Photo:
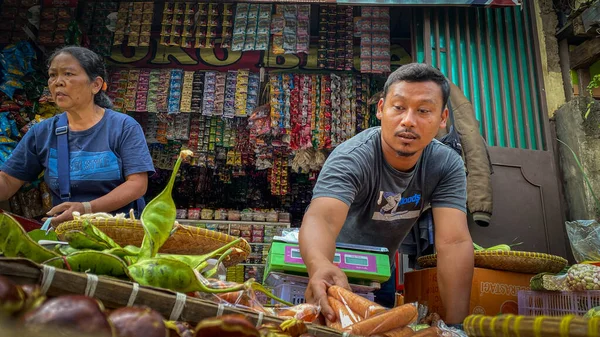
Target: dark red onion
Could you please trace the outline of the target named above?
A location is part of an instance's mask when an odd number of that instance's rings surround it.
[[[116,332],[116,337],[136,337],[140,336],[147,337],[167,337],[167,330],[162,315],[148,307],[124,307],[114,311],[109,314],[108,318],[114,327]]]
[[[113,329],[106,317],[101,304],[96,299],[81,295],[69,295],[53,298],[48,300],[39,307],[25,314],[23,321],[26,327],[34,330],[49,327],[53,327],[59,329],[70,330],[82,334],[94,334],[94,336],[112,336]]]

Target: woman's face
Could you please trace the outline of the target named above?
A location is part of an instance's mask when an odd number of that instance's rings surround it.
[[[86,108],[93,103],[94,96],[101,89],[102,81],[100,77],[93,81],[90,80],[87,74],[77,59],[70,54],[66,53],[61,53],[54,58],[51,63],[48,71],[49,77],[48,84],[52,97],[59,108],[65,111],[75,111]]]

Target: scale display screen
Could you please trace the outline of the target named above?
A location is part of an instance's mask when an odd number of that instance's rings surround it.
[[[290,250],[290,256],[295,259],[302,259],[300,251],[298,248],[294,248]],[[336,263],[336,264],[341,262],[341,257],[339,253],[336,253],[334,256],[333,262]],[[348,261],[347,256],[345,260],[346,261]],[[369,264],[365,264],[363,265],[367,265]]]
[[[344,260],[346,264],[352,265],[363,266],[368,266],[369,264],[368,258],[364,256],[345,255],[345,256]]]
[[[377,252],[340,249],[336,249],[333,259],[333,263],[342,270],[350,279],[383,282],[389,279],[390,275],[389,255]],[[274,241],[271,246],[265,270],[266,274],[273,272],[286,272],[305,275],[307,274],[307,269],[302,258],[299,245],[292,243]]]

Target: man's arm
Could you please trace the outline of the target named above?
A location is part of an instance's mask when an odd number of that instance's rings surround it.
[[[19,189],[25,182],[16,178],[15,178],[8,174],[0,171],[0,201],[5,201],[12,197]]]
[[[343,271],[333,264],[333,260],[336,248],[335,244],[337,237],[343,226],[349,209],[347,204],[337,199],[329,197],[318,197],[312,201],[303,219],[299,235],[299,244],[302,257],[309,274],[309,284],[305,295],[308,302],[321,304],[323,314],[331,321],[335,321],[335,314],[328,304],[327,299],[327,285],[337,285],[348,288],[347,278]]]
[[[435,233],[435,246],[437,253],[437,265],[438,285],[442,301],[446,310],[446,324],[458,324],[463,322],[469,312],[471,287],[474,269],[474,252],[473,243],[468,228],[466,214],[462,211],[454,208],[442,207],[433,207],[433,214]]]

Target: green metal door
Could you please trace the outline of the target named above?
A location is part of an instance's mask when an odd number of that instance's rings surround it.
[[[460,8],[454,7],[414,8],[413,35],[413,56],[416,61],[430,64],[438,68],[452,81],[460,87],[473,104],[480,127],[480,132],[487,142],[494,173],[492,177],[493,201],[493,212],[489,228],[470,225],[470,232],[475,242],[487,246],[503,243],[523,242],[519,250],[546,252],[566,257],[567,247],[565,240],[563,216],[558,191],[558,176],[548,128],[549,123],[541,90],[539,44],[537,40],[535,22],[531,18],[533,3],[529,0],[519,7],[509,8]]]
[[[535,68],[535,57],[532,32],[528,6],[523,5],[519,7],[497,8],[455,7],[415,8],[414,43],[416,61],[428,63],[441,70],[447,77],[461,88],[473,104],[477,118],[480,122],[480,131],[490,146],[494,146],[538,150],[546,150],[543,119]]]

